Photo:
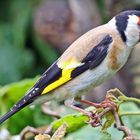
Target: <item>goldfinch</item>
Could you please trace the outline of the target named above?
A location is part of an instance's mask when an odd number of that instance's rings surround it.
[[[140,40],[140,11],[134,10],[129,10],[120,13],[114,17],[107,23],[101,26],[95,28],[89,31],[83,35],[72,44],[70,46],[60,57],[60,58],[49,67],[44,73],[38,81],[27,93],[24,97],[13,106],[11,110],[0,119],[0,124],[1,124],[14,114],[22,109],[28,105],[32,103],[39,102],[43,102],[50,101],[54,99],[59,101],[77,97],[82,95],[90,89],[99,85],[114,75],[126,62],[131,52],[134,47]]]

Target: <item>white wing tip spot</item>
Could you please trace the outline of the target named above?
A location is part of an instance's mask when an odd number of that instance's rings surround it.
[[[31,94],[29,94],[29,97],[31,97]]]
[[[40,89],[39,88],[35,88],[36,91]]]

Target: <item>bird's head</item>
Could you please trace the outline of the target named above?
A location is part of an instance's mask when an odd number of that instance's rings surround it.
[[[126,44],[128,47],[132,47],[136,45],[139,41],[140,43],[140,11],[134,10],[127,10],[129,11],[124,11],[115,16],[109,23],[114,24],[115,24],[115,26],[120,34],[123,40]]]

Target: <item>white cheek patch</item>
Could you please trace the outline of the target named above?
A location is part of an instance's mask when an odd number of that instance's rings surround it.
[[[126,29],[125,34],[127,38],[127,42],[126,43],[128,47],[132,47],[135,46],[139,39],[139,34],[140,30],[137,24],[138,24],[139,20],[139,18],[135,15],[129,15],[128,24]]]
[[[139,20],[138,16],[134,15],[129,15],[128,23],[132,24],[132,23],[136,24],[140,21]]]

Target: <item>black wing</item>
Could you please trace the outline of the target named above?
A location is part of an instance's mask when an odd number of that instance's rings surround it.
[[[92,69],[98,66],[104,59],[106,57],[109,46],[112,42],[113,40],[111,36],[110,35],[106,35],[101,42],[92,49],[82,61],[85,64],[81,66],[76,68],[77,69],[73,70],[71,77],[73,78],[77,76],[82,73],[88,69]]]

